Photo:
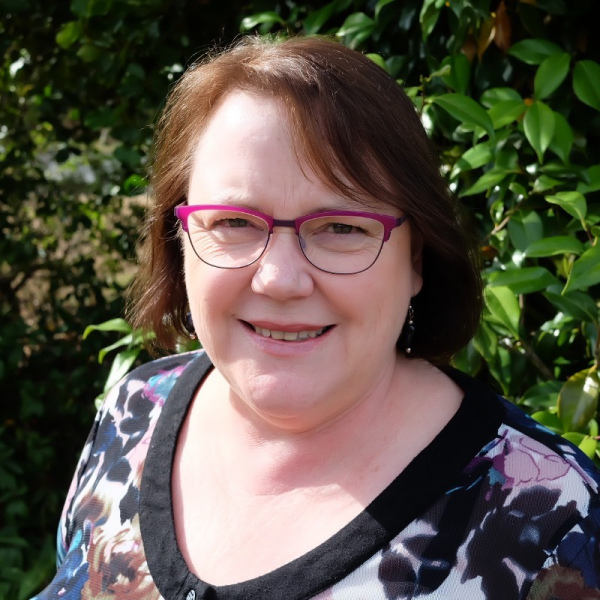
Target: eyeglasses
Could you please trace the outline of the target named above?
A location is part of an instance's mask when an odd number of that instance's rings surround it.
[[[389,240],[392,230],[406,222],[406,217],[397,217],[372,213],[351,211],[330,211],[306,215],[292,220],[280,220],[253,210],[233,206],[219,205],[182,205],[175,208],[175,215],[181,222],[183,230],[187,232],[192,248],[200,260],[213,267],[228,269],[244,268],[255,262],[264,254],[275,226],[293,228],[298,238],[300,249],[308,261],[319,270],[334,274],[354,274],[367,270],[375,263],[385,242]]]

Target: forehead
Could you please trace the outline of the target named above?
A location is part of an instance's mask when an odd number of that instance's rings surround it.
[[[190,203],[200,204],[213,203],[238,203],[264,210],[271,210],[274,206],[285,207],[289,202],[291,214],[306,209],[308,200],[324,195],[326,187],[300,157],[293,140],[290,118],[282,101],[241,92],[236,92],[227,96],[216,110],[199,139],[195,152],[188,192]]]
[[[214,112],[196,145],[188,193],[190,203],[232,203],[243,202],[259,208],[253,201],[257,199],[283,202],[290,200],[303,205],[297,208],[304,211],[314,208],[308,204],[314,204],[319,210],[333,202],[332,207],[342,204],[350,208],[371,208],[377,205],[373,198],[357,199],[358,193],[347,194],[314,170],[306,159],[307,151],[302,145],[300,132],[296,131],[287,107],[281,99],[236,91],[226,96]],[[345,177],[340,176],[347,188],[353,188]]]
[[[276,146],[281,150],[287,147],[291,150],[291,124],[283,103],[277,99],[266,97],[260,97],[248,93],[236,91],[229,94],[220,102],[198,140],[195,155],[195,162],[209,161],[213,162],[215,157],[223,158],[231,151],[238,160],[243,155],[246,159],[259,156]]]

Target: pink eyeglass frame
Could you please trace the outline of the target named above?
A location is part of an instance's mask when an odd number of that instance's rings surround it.
[[[403,224],[407,219],[407,217],[397,217],[373,213],[357,211],[327,211],[305,215],[292,220],[286,220],[276,219],[266,214],[250,209],[226,205],[180,205],[174,208],[174,215],[181,221],[183,230],[188,232],[188,219],[191,214],[199,210],[218,210],[242,213],[260,218],[268,224],[269,230],[269,237],[272,235],[274,227],[289,227],[294,228],[296,235],[300,238],[300,228],[304,222],[314,219],[323,217],[350,216],[366,217],[379,221],[384,227],[384,232],[383,243],[389,240],[392,230]]]

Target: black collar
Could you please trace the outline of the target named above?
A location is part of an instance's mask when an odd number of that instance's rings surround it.
[[[304,555],[265,575],[233,585],[213,586],[202,581],[189,571],[176,539],[172,502],[171,478],[177,440],[188,409],[197,389],[212,366],[206,355],[201,353],[179,378],[166,401],[152,437],[143,472],[140,499],[140,527],[149,570],[159,591],[166,600],[300,600],[310,598],[344,578],[387,544],[447,491],[476,454],[495,437],[504,415],[504,409],[494,394],[480,383],[453,369],[443,369],[465,392],[460,408],[439,434],[364,511],[329,539]]]

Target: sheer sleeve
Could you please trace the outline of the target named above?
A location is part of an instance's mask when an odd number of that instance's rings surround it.
[[[590,503],[590,512],[568,531],[560,541],[553,552],[549,556],[534,582],[526,600],[549,600],[557,598],[571,599],[600,600],[600,498],[596,495]]]
[[[105,411],[106,401],[97,413],[93,424],[80,457],[72,480],[67,495],[63,508],[57,531],[57,569],[61,566],[65,558],[71,541],[71,521],[73,504],[90,458],[98,430],[99,424]]]

